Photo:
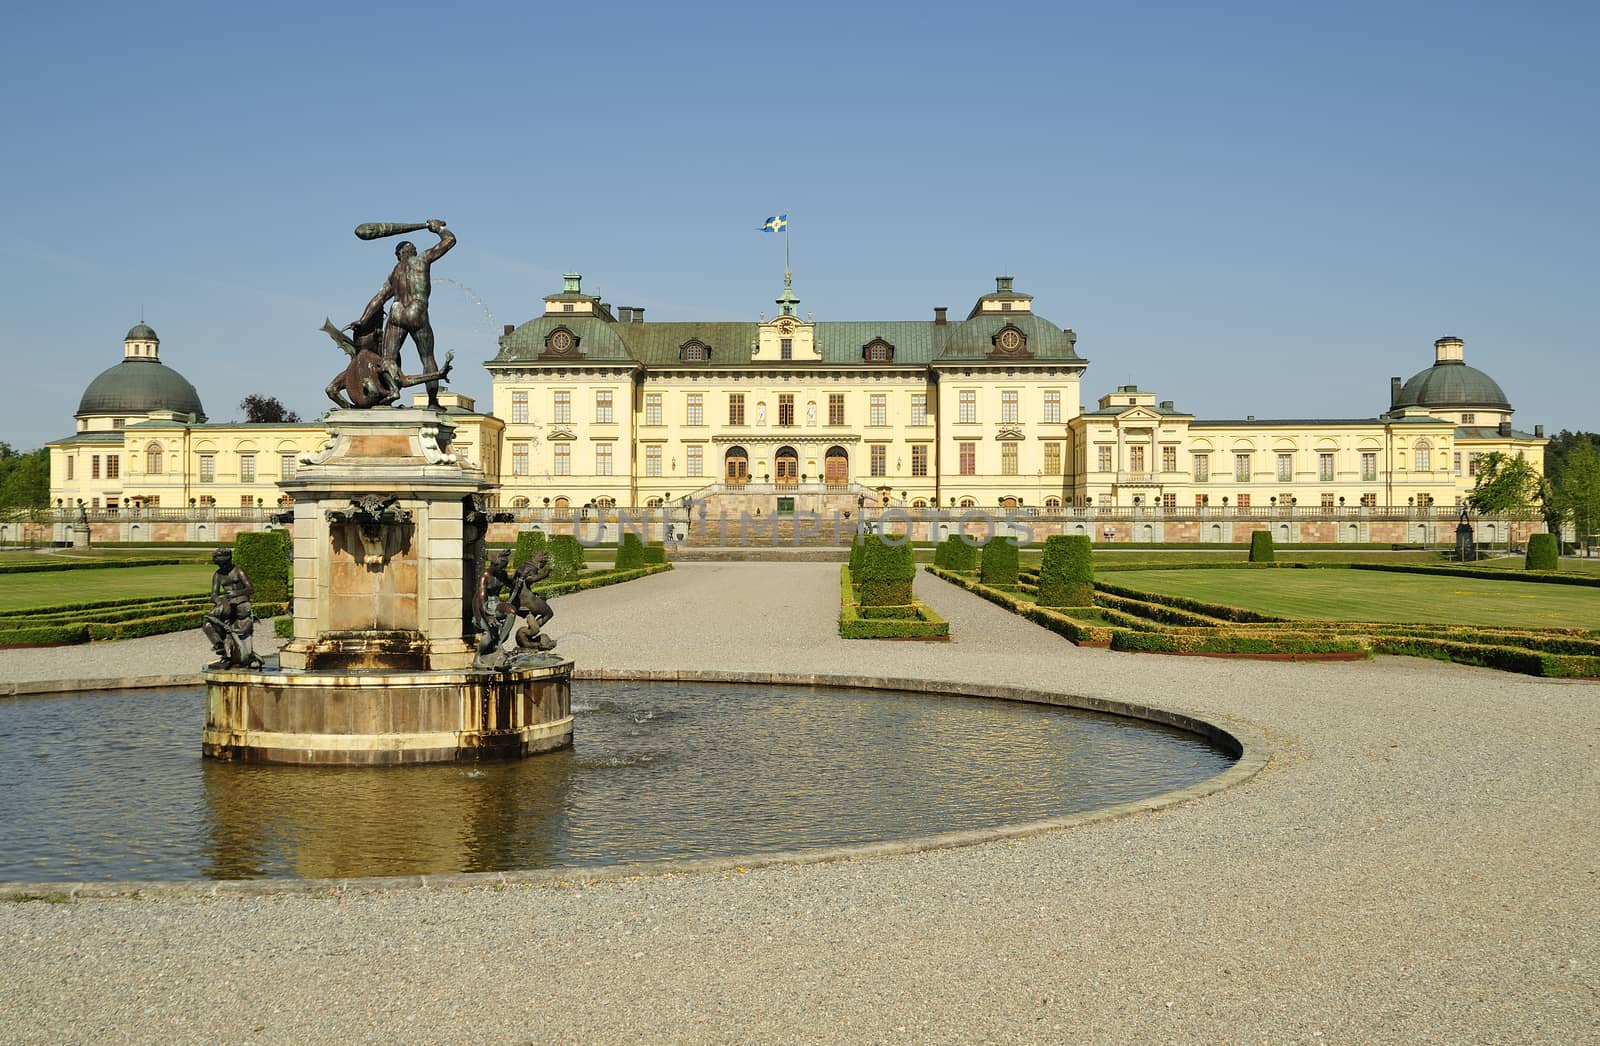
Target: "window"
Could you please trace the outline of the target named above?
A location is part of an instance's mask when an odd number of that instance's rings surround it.
[[[828,425],[833,426],[841,426],[845,424],[845,416],[844,395],[839,393],[830,393],[828,399]]]
[[[1432,506],[1434,500],[1432,494],[1422,493],[1417,496],[1417,504],[1419,508],[1427,508]]]
[[[782,338],[780,341],[780,358],[787,361],[793,359],[793,338]]]
[[[597,475],[608,476],[613,475],[613,447],[609,444],[597,444],[595,448],[595,470]]]
[[[1471,413],[1463,413],[1461,416],[1461,424],[1466,425],[1471,425],[1475,423],[1475,414]]]
[[[528,419],[528,391],[513,391],[511,397],[511,423],[526,423]]]
[[[280,465],[280,479],[288,479],[293,477],[295,473],[296,457],[293,452],[279,453]]]
[[[745,398],[743,393],[738,393],[729,395],[729,404],[728,425],[733,426],[741,426],[745,424]]]
[[[1293,480],[1293,455],[1288,453],[1278,453],[1276,457],[1276,469],[1277,479],[1281,482],[1289,482]]]
[[[976,390],[963,390],[958,393],[958,423],[973,423],[977,422],[976,413]]]
[[[690,426],[704,426],[703,399],[703,393],[692,393],[687,395],[686,424]]]
[[[558,443],[553,445],[553,474],[560,476],[569,476],[571,472],[571,445],[567,443]],[[525,447],[521,448],[525,451]]]
[[[794,394],[779,394],[778,413],[778,426],[793,426],[795,422]]]
[[[240,454],[240,483],[252,483],[256,481],[256,456],[252,454]]]
[[[1161,495],[1161,503],[1163,508],[1176,508],[1176,501],[1177,495],[1174,493],[1165,493]]]
[[[240,496],[240,506],[244,508],[254,507],[256,500],[252,495],[247,494]]]
[[[1162,447],[1162,472],[1177,472],[1177,448],[1173,446]]]
[[[1062,505],[1061,499],[1056,497],[1047,497],[1044,502],[1044,506],[1047,510],[1058,511],[1061,509]]]
[[[1209,499],[1209,495],[1203,494],[1195,494],[1194,499],[1195,507],[1200,508],[1205,507],[1208,503]]]
[[[914,426],[923,426],[927,424],[927,397],[925,393],[911,394],[911,417],[910,424]]]
[[[75,457],[71,456],[67,456],[65,460],[66,464],[66,478],[69,482],[74,479],[74,473]]]
[[[1129,445],[1126,449],[1128,457],[1128,468],[1130,472],[1141,473],[1146,470],[1145,449],[1144,445]]]
[[[1467,463],[1468,475],[1475,477],[1478,473],[1479,462],[1483,452],[1471,452],[1468,456]]]
[[[572,405],[571,392],[566,390],[554,391],[553,424],[572,424]]]
[[[684,360],[692,362],[701,362],[707,359],[707,351],[705,346],[698,342],[691,341],[684,346],[683,351],[683,356]]]
[[[113,430],[123,429],[126,420],[122,418],[113,419],[112,426]]]
[[[1058,424],[1061,420],[1061,394],[1059,390],[1048,390],[1044,392],[1043,422],[1047,424]]]
[[[1431,470],[1431,448],[1424,446],[1420,446],[1415,449],[1414,457],[1415,465],[1415,471],[1422,472],[1426,472]]]
[[[614,419],[613,414],[613,390],[596,390],[596,411],[595,422],[600,423],[612,423]]]
[[[662,473],[662,447],[658,443],[646,446],[646,477],[660,477]]]
[[[645,399],[645,425],[650,426],[660,426],[662,422],[662,397],[660,393],[647,393]]]
[[[1003,475],[1013,476],[1018,474],[1018,463],[1017,442],[1006,442],[1001,444],[1001,471]]]
[[[1047,475],[1055,476],[1061,474],[1061,444],[1056,442],[1047,442],[1043,444],[1044,462],[1043,472]]]
[[[874,477],[881,477],[886,476],[886,455],[887,447],[882,444],[872,444],[869,449],[869,465],[870,475]]]
[[[1453,475],[1458,477],[1462,475],[1462,453],[1458,451],[1453,453],[1452,468]]]
[[[574,303],[568,302],[563,304],[563,312],[568,313],[574,312]]]
[[[199,483],[213,483],[215,479],[215,454],[200,454],[199,459]]]
[[[699,477],[703,475],[703,447],[699,445],[691,445],[686,448],[687,474],[692,477]]]
[[[912,475],[916,477],[926,477],[928,473],[928,445],[913,445],[911,449]]]
[[[1097,471],[1102,472],[1110,472],[1112,469],[1113,453],[1113,448],[1109,446],[1102,446],[1097,449]]]
[[[515,443],[512,448],[512,470],[514,476],[525,476],[529,474],[529,445],[525,443]]]
[[[866,346],[864,356],[866,360],[874,362],[886,362],[892,360],[893,356],[892,348],[882,341],[874,341]]]
[[[1370,492],[1361,494],[1360,502],[1363,507],[1376,507],[1377,503],[1377,494]]]
[[[869,426],[883,426],[887,424],[886,411],[886,394],[872,394],[869,399]]]
[[[1251,503],[1251,495],[1247,493],[1240,493],[1237,498],[1237,506],[1240,508],[1249,508]]]
[[[1193,471],[1193,479],[1197,482],[1205,482],[1209,480],[1209,453],[1196,453],[1192,455]]]
[[[1318,470],[1319,480],[1326,482],[1332,481],[1335,475],[1334,468],[1334,454],[1330,452],[1323,452],[1318,454]]]
[[[1366,481],[1375,481],[1378,475],[1377,464],[1377,453],[1372,451],[1360,453],[1360,460],[1361,480]]]
[[[1320,502],[1322,510],[1332,510],[1335,506],[1335,495],[1330,492],[1325,492],[1320,495]]]
[[[1247,453],[1237,453],[1235,457],[1235,480],[1242,482],[1250,480],[1251,476],[1251,455]]]
[[[1001,394],[1001,423],[1015,424],[1019,422],[1019,392],[1015,390],[1004,390]]]
[[[91,457],[91,479],[99,479],[101,475],[101,458],[98,454]]]
[[[976,442],[963,442],[958,445],[959,457],[959,474],[965,476],[971,476],[976,474],[975,455]]]

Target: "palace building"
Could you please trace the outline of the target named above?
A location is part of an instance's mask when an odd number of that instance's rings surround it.
[[[646,321],[644,307],[615,308],[583,290],[581,276],[569,273],[535,318],[506,328],[490,361],[493,413],[479,414],[470,398],[445,392],[460,459],[500,485],[499,504],[533,516],[705,500],[726,513],[843,510],[862,506],[1017,509],[1038,517],[1139,516],[1143,529],[1104,529],[1126,540],[1235,540],[1227,520],[1292,509],[1295,519],[1442,515],[1472,490],[1480,457],[1495,450],[1543,465],[1544,432],[1515,429],[1511,401],[1491,376],[1467,364],[1461,338],[1439,338],[1432,363],[1406,381],[1394,377],[1385,408],[1369,417],[1206,419],[1138,386],[1119,386],[1082,410],[1080,387],[1089,362],[1077,352],[1077,335],[1034,312],[1034,299],[1004,275],[960,317],[939,306],[919,320],[819,321],[805,314],[788,273],[774,311],[753,321]],[[209,422],[195,387],[161,360],[157,334],[141,322],[124,339],[123,360],[93,379],[79,401],[74,434],[50,443],[53,505],[64,511],[255,514],[283,502],[275,482],[293,476],[299,457],[320,447],[326,435],[317,421],[278,425]],[[1386,540],[1387,530],[1327,530],[1308,524],[1290,532],[1294,540]]]

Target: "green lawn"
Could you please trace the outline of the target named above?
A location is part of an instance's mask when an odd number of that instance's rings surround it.
[[[1510,627],[1600,629],[1600,589],[1546,584],[1344,570],[1175,570],[1122,570],[1104,577],[1108,583],[1142,591],[1187,597],[1285,617],[1384,622],[1431,622]]]
[[[195,547],[182,546],[166,547],[155,546],[121,547],[102,546],[89,548],[68,548],[55,551],[9,550],[0,553],[0,565],[34,565],[86,561],[131,562],[174,559],[196,562],[208,562],[215,546]]]
[[[145,566],[101,570],[0,574],[0,611],[128,598],[208,593],[214,567],[207,562],[190,565]]]
[[[1560,560],[1557,572],[1587,575],[1600,575],[1600,557],[1582,558],[1565,557]],[[1481,568],[1499,570],[1521,571],[1525,569],[1525,555],[1510,556],[1480,562],[1471,565]]]
[[[1248,561],[1248,548],[1243,546],[1236,549],[1119,549],[1096,546],[1094,550],[1094,565],[1098,568],[1132,566],[1167,567],[1203,563],[1242,563]],[[1288,562],[1331,563],[1392,563],[1441,565],[1446,562],[1438,552],[1429,550],[1343,549],[1299,549],[1288,546],[1277,546],[1277,560]],[[1019,552],[1019,563],[1024,569],[1038,568],[1043,549],[1035,548]]]

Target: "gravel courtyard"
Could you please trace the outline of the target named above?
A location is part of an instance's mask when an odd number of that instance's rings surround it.
[[[1000,843],[866,860],[500,888],[0,903],[0,1040],[173,1042],[784,1041],[1594,1041],[1600,1034],[1600,686],[1405,659],[1306,665],[1086,651],[933,577],[918,576],[918,593],[952,622],[948,645],[839,640],[837,564],[692,563],[640,582],[559,598],[550,631],[582,669],[838,673],[1014,685],[1158,705],[1261,731],[1273,759],[1247,784],[1180,806]],[[102,647],[0,653],[0,682],[190,672],[210,654],[197,632]]]

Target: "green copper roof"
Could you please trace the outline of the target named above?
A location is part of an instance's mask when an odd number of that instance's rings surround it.
[[[153,359],[127,359],[104,371],[91,382],[83,394],[75,415],[106,414],[141,414],[156,410],[171,410],[186,414],[192,413],[204,421],[205,415],[199,396],[193,385],[174,370]]]
[[[1484,372],[1458,361],[1447,360],[1438,362],[1415,375],[1403,385],[1394,409],[1410,406],[1456,409],[1472,407],[1511,410],[1508,399],[1498,384]]]
[[[159,341],[158,334],[150,327],[142,321],[128,331],[124,341],[138,340],[153,341]]]

